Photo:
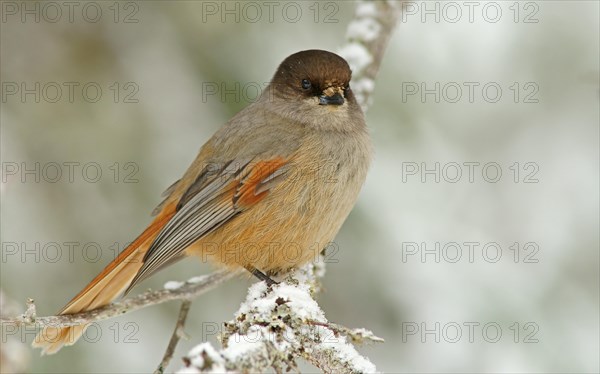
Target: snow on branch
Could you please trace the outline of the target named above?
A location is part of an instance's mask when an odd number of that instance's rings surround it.
[[[318,278],[315,273],[323,273],[322,262],[305,266],[286,278],[282,283],[268,287],[265,282],[259,282],[250,287],[246,300],[242,303],[233,320],[225,323],[221,338],[223,349],[216,349],[209,343],[203,343],[193,348],[184,359],[185,365],[178,373],[183,374],[220,372],[263,372],[270,368],[279,373],[291,370],[298,371],[296,360],[301,357],[325,372],[364,373],[375,373],[377,368],[368,359],[360,355],[350,343],[379,342],[384,341],[365,329],[354,330],[328,322],[312,295],[319,290]]]
[[[401,12],[404,1],[386,0],[388,1],[360,1],[357,5],[354,18],[347,27],[347,42],[339,48],[338,53],[347,60],[353,72],[352,89],[358,102],[365,112],[371,104],[371,94],[375,87],[374,82],[382,61],[388,43]]]
[[[8,325],[19,326],[33,326],[41,328],[46,326],[57,327],[65,327],[89,323],[114,317],[143,308],[174,300],[190,300],[214,288],[225,281],[234,277],[239,273],[222,270],[205,276],[195,277],[184,283],[180,283],[178,288],[168,287],[161,290],[145,292],[137,296],[96,309],[81,313],[41,317],[37,317],[34,301],[30,298],[27,303],[27,310],[24,314],[14,317],[0,316],[0,322],[3,327]]]

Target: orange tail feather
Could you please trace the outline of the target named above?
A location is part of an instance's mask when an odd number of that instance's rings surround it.
[[[175,211],[174,207],[166,207],[163,211],[141,235],[125,249],[99,274],[61,310],[59,314],[72,314],[92,310],[108,304],[118,297],[129,285],[143,264],[143,258],[150,245],[161,229],[174,215]],[[65,345],[73,345],[83,334],[88,325],[78,325],[66,327],[56,327],[46,326],[38,334],[31,346],[42,349],[42,354],[54,354]]]

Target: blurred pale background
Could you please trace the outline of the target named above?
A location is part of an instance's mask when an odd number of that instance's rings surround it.
[[[376,85],[373,104],[367,115],[377,154],[361,198],[336,240],[340,250],[328,268],[319,302],[330,320],[347,326],[369,328],[387,343],[359,348],[384,372],[599,372],[598,276],[599,58],[598,2],[476,2],[471,23],[468,6],[455,2],[463,15],[439,2],[416,3],[392,36]],[[99,2],[91,8],[77,1],[71,23],[66,5],[58,18],[53,8],[39,9],[40,21],[24,13],[22,2],[3,2],[1,32],[2,128],[1,284],[6,296],[22,305],[27,297],[35,298],[40,316],[54,313],[109,262],[123,245],[134,238],[146,225],[162,191],[183,173],[203,142],[230,117],[255,97],[257,86],[267,83],[281,59],[301,49],[319,48],[335,51],[342,43],[356,3],[312,2],[278,3],[270,20],[267,6],[258,1],[262,16],[248,8],[237,16],[207,12],[222,3],[152,1],[132,3]],[[179,304],[168,303],[97,324],[101,333],[47,358],[25,348],[28,372],[147,372],[155,369],[169,340]],[[207,325],[229,320],[245,296],[250,280],[237,279],[195,300],[186,329],[192,339],[180,342],[169,370],[181,367],[180,357],[206,337]],[[189,259],[143,283],[135,292],[209,272],[212,267]],[[206,86],[224,84],[233,91],[239,82],[238,95],[207,95]],[[2,339],[31,342],[33,333],[6,337]],[[39,81],[39,104],[34,94],[21,95],[21,88],[34,89]],[[440,83],[438,104],[434,95],[436,82]],[[79,243],[71,253],[66,242]],[[56,164],[61,166],[62,176],[56,176]],[[472,183],[468,165],[474,165]]]

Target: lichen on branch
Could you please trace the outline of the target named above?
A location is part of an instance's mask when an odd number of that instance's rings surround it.
[[[365,329],[352,330],[329,322],[312,296],[320,288],[315,272],[323,273],[320,263],[306,265],[287,277],[283,282],[269,287],[263,282],[259,282],[250,287],[246,300],[242,303],[233,320],[224,324],[223,331],[220,338],[223,348],[218,350],[209,343],[203,343],[193,348],[184,359],[185,366],[178,373],[235,372],[264,372],[271,367],[275,372],[298,371],[296,359],[304,359],[325,372],[366,373],[376,373],[376,367],[366,358],[360,355],[351,343],[378,342],[384,341]]]

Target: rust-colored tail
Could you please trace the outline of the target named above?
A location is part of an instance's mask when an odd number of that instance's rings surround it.
[[[108,304],[118,297],[130,284],[142,265],[144,256],[150,245],[161,229],[174,214],[174,209],[165,209],[141,235],[132,243],[63,308],[59,314],[72,314],[92,310]],[[46,326],[37,335],[31,346],[42,349],[42,354],[54,354],[65,345],[72,345],[80,338],[88,325],[77,325],[66,327],[56,327]]]

